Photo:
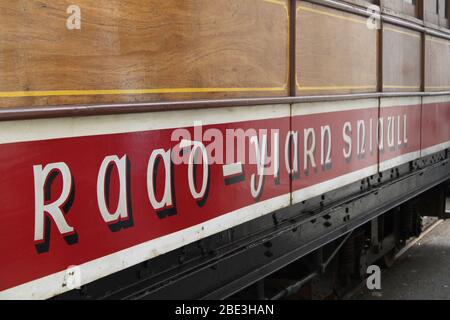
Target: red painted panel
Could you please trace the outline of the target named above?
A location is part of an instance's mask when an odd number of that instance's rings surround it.
[[[148,160],[153,150],[162,148],[167,150],[177,144],[171,141],[172,130],[155,131],[108,135],[0,145],[0,249],[2,253],[2,261],[0,265],[0,291],[49,274],[64,270],[71,265],[77,265],[131,246],[175,232],[262,200],[289,193],[290,189],[289,178],[285,171],[280,171],[280,180],[277,184],[272,177],[266,177],[261,198],[255,200],[250,193],[250,176],[256,172],[256,164],[244,164],[245,180],[234,184],[225,185],[221,165],[217,164],[210,165],[210,185],[207,199],[202,207],[192,198],[188,185],[187,164],[174,166],[175,193],[177,214],[160,219],[148,200],[146,176]],[[73,204],[66,216],[67,223],[74,228],[78,236],[77,244],[68,245],[53,223],[51,227],[50,246],[48,252],[38,253],[34,244],[34,189],[33,165],[66,162],[72,174],[74,183],[74,199]],[[133,226],[113,233],[100,215],[97,203],[97,177],[100,165],[105,157],[110,155],[127,156],[130,164],[130,186]],[[244,122],[213,126],[224,134],[226,129],[278,129],[281,137],[285,137],[289,127],[289,118]],[[52,195],[59,196],[61,188],[61,177],[57,177],[52,188]],[[113,173],[111,197],[116,199],[118,181],[117,174]],[[282,152],[280,162],[285,163]],[[204,131],[212,127],[203,127]],[[193,134],[193,127],[188,130]],[[114,206],[115,200],[109,205]],[[160,189],[157,194],[162,195]]]
[[[384,146],[382,150],[380,150],[380,163],[415,151],[420,151],[421,127],[421,105],[415,105],[413,106],[405,106],[385,107],[380,109],[380,117],[383,121],[383,129],[382,133]]]
[[[302,151],[299,158],[301,171],[299,177],[293,180],[293,191],[299,190],[352,172],[358,170],[377,164],[378,156],[378,152],[376,144],[376,125],[378,117],[378,108],[370,108],[308,115],[296,116],[292,119],[292,129],[300,132],[300,143]],[[316,136],[316,145],[314,156],[316,168],[311,170],[311,159],[307,159],[309,171],[305,172],[304,141],[304,130],[308,128],[313,128]],[[331,165],[321,165],[322,142],[321,135],[321,128],[328,125],[331,130]],[[344,127],[346,123],[348,124],[346,134],[351,140],[352,148],[350,157],[345,157],[344,151],[349,153],[350,149],[344,138]],[[364,125],[360,126],[360,150],[359,155],[357,149],[358,121],[363,121]],[[324,139],[324,150],[328,150],[328,140]],[[365,126],[365,139],[363,139],[362,126]],[[372,148],[370,148],[370,134],[372,133]],[[372,131],[370,129],[370,121],[372,118]]]
[[[422,108],[422,149],[424,149],[446,142],[450,140],[450,100],[449,102],[437,103],[424,104]]]

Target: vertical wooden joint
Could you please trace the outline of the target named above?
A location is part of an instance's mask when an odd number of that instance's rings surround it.
[[[378,92],[383,92],[384,90],[383,81],[384,83],[383,76],[383,65],[384,61],[383,57],[384,53],[383,46],[383,21],[381,18],[378,33],[378,71]]]
[[[296,73],[297,75],[296,66],[296,55],[297,51],[296,46],[296,41],[297,11],[297,0],[290,0],[289,12],[290,20],[290,26],[289,24],[290,31],[289,33],[290,37],[289,42],[290,40],[290,49],[289,70],[289,96],[296,96]]]
[[[426,82],[426,69],[425,71],[426,65],[426,60],[425,62],[426,56],[426,34],[424,30],[423,32],[421,32],[422,47],[420,48],[422,49],[421,56],[420,66],[421,68],[421,82],[420,87],[421,85],[421,91],[424,92],[426,91],[425,80]]]
[[[424,20],[424,15],[425,17],[424,10],[424,0],[418,0],[417,3],[417,15],[418,19]]]

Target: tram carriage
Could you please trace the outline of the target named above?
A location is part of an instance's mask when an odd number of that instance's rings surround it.
[[[387,265],[406,240],[421,233],[421,216],[446,218],[445,201],[450,170],[450,1],[396,0],[214,0],[144,0],[12,1],[0,0],[0,247],[0,299],[101,299],[222,298],[237,297],[281,298],[290,293],[277,279],[290,279],[286,288],[309,286],[311,297],[323,297],[365,276],[365,267],[382,259]],[[323,282],[317,287],[311,282],[313,277]]]

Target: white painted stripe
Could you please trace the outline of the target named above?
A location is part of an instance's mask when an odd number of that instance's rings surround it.
[[[348,111],[361,109],[378,108],[378,99],[363,99],[361,100],[350,100],[342,101],[322,102],[318,102],[298,103],[293,105],[292,115],[295,116],[317,114],[331,112]]]
[[[149,113],[80,117],[74,117],[54,119],[23,120],[2,122],[0,129],[0,144],[19,142],[44,140],[75,137],[122,133],[137,132],[153,130],[190,127],[199,121],[204,126],[208,125],[257,120],[274,119],[290,116],[290,105],[266,105],[260,106],[202,109],[192,110],[153,112]]]
[[[237,175],[239,175],[243,173],[243,169],[242,164],[240,161],[239,163],[235,163],[231,164],[223,165],[223,175],[225,178]]]
[[[450,95],[445,95],[443,96],[435,96],[423,97],[423,104],[438,103],[450,102]]]
[[[137,264],[217,233],[265,215],[281,208],[289,206],[290,202],[290,195],[286,194],[281,196],[260,202],[234,211],[189,228],[143,243],[94,260],[90,261],[79,266],[82,275],[81,284],[83,285],[89,283],[107,275],[112,274]],[[66,272],[62,271],[21,285],[4,291],[0,292],[0,299],[13,299],[17,300],[26,299],[46,299],[70,290],[64,285]]]
[[[359,180],[367,177],[373,175],[377,174],[378,170],[378,165],[373,165],[363,169],[352,172],[318,184],[295,191],[292,193],[293,204],[301,202],[309,199],[323,194],[329,191],[342,187]]]
[[[381,105],[380,103],[381,108],[393,107],[404,106],[414,106],[421,105],[421,97],[398,97],[396,98],[382,98],[381,101]]]
[[[401,165],[414,160],[420,157],[421,152],[419,151],[415,151],[410,153],[401,155],[396,157],[395,158],[384,161],[379,164],[379,170],[382,171],[388,170],[390,169]]]
[[[426,148],[421,151],[421,155],[422,157],[430,155],[443,150],[450,148],[450,141],[448,141],[437,145]]]

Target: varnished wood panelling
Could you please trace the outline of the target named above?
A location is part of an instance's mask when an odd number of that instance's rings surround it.
[[[437,6],[438,5],[437,1],[429,1],[423,0],[424,19],[427,23],[428,22],[438,25],[439,23],[439,16]]]
[[[297,51],[296,55],[297,81],[297,95],[373,92],[377,90],[377,31],[367,28],[366,18],[302,1],[298,1],[297,6]]]
[[[421,33],[398,27],[388,24],[383,24],[383,60],[383,91],[420,91],[421,87],[421,54],[422,48]]]
[[[81,30],[71,30],[66,29],[67,9],[74,2],[66,0],[0,0],[0,107],[42,105],[196,99],[287,95],[288,84],[289,36],[288,0],[126,0],[79,0],[75,3],[81,8]]]
[[[449,12],[448,1],[450,0],[438,0],[439,2],[439,26],[447,28],[449,27],[449,21],[448,16]]]
[[[424,18],[425,22],[431,23],[435,25],[439,25],[441,27],[448,28],[449,26],[448,14],[449,14],[448,10],[449,10],[448,4],[448,0],[433,0],[431,1],[423,1],[424,14]]]
[[[428,35],[426,36],[425,53],[425,89],[428,91],[446,91],[450,90],[450,41]]]
[[[406,15],[413,17],[417,17],[417,4],[414,4],[414,1],[400,0],[381,0],[381,5],[385,11],[390,12],[398,13]]]

